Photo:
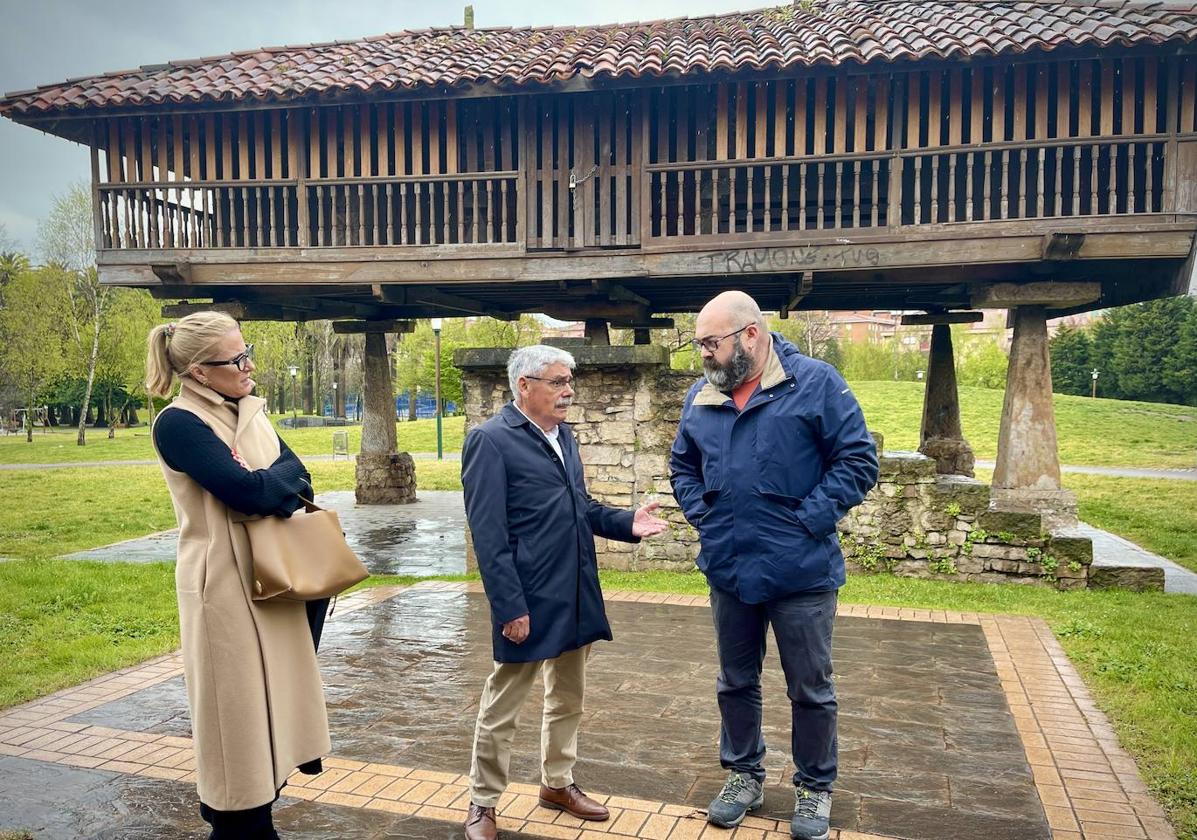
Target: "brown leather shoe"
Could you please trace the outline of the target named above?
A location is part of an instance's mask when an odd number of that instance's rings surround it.
[[[539,803],[542,807],[554,810],[564,811],[582,820],[597,821],[604,821],[609,819],[609,812],[607,808],[585,795],[575,783],[564,788],[554,789],[542,784],[539,793]]]
[[[496,840],[497,836],[496,809],[492,807],[486,807],[471,803],[468,810],[467,818],[465,822],[465,837],[469,840]]]

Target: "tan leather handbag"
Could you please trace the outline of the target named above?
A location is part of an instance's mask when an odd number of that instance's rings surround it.
[[[368,577],[369,572],[347,543],[337,513],[303,499],[304,509],[287,518],[273,515],[244,521],[251,545],[253,557],[253,601],[280,599],[306,601],[334,596]]]

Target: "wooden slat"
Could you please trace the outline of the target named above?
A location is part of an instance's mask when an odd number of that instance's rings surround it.
[[[648,240],[651,231],[650,204],[650,190],[646,188],[645,168],[648,162],[649,152],[649,116],[647,108],[649,93],[645,90],[642,94],[632,90],[627,95],[631,104],[631,130],[630,137],[631,145],[629,158],[631,167],[630,190],[630,203],[631,217],[629,237],[629,244],[639,244]]]
[[[717,113],[716,120],[716,160],[728,160],[729,150],[729,85],[720,83],[717,87],[716,102]]]
[[[774,157],[783,157],[789,154],[787,147],[787,138],[790,133],[790,120],[788,116],[790,81],[779,79],[774,82],[774,116],[773,153]]]
[[[732,158],[745,158],[748,154],[747,141],[749,128],[747,113],[748,91],[747,83],[741,82],[736,87],[736,121],[735,144]]]
[[[887,150],[887,133],[889,122],[889,101],[891,76],[887,75],[876,76],[876,81],[874,105],[874,126],[872,150],[877,151]]]
[[[555,117],[556,141],[557,152],[556,159],[557,165],[556,169],[557,247],[567,247],[571,244],[569,223],[572,211],[572,197],[568,187],[568,180],[571,160],[570,151],[570,139],[571,109],[577,105],[574,99],[556,98],[555,103],[556,112]],[[659,133],[666,129],[660,128]]]
[[[808,90],[808,79],[800,78],[795,83],[795,91],[792,130],[792,144],[795,155],[807,154],[809,135],[807,116]]]
[[[511,108],[514,101],[510,99],[498,100],[500,143],[498,163],[502,171],[510,171],[514,168],[513,147],[511,139]],[[499,184],[499,205],[497,213],[492,209],[499,232],[498,241],[503,242],[508,241],[507,230],[507,221],[509,201],[509,190],[508,181],[505,177]],[[445,194],[447,200],[447,187]]]
[[[857,152],[866,151],[867,147],[868,127],[867,123],[869,110],[869,95],[868,78],[863,76],[854,78],[854,100],[855,112],[853,116],[854,124],[854,132],[852,151]]]
[[[928,134],[927,147],[934,148],[943,145],[942,124],[942,85],[943,73],[937,70],[930,73],[928,90],[927,115]]]
[[[629,146],[628,139],[628,123],[631,106],[629,94],[620,92],[614,100],[614,173],[615,177],[614,200],[615,217],[614,222],[614,239],[616,245],[627,245],[629,232],[628,195],[629,168],[628,161]],[[696,145],[696,155],[703,156],[702,143]],[[696,195],[696,207],[699,202]]]
[[[1028,130],[1027,125],[1029,116],[1028,112],[1027,89],[1027,66],[1023,64],[1014,65],[1011,99],[1013,110],[1013,131],[1011,139],[1017,142],[1028,138]]]
[[[1149,57],[1144,60],[1143,103],[1143,132],[1149,134],[1157,133],[1161,130],[1158,112],[1158,101],[1157,92],[1159,64],[1159,58]]]
[[[613,222],[611,218],[613,185],[611,181],[613,146],[613,128],[612,111],[614,107],[614,98],[609,94],[596,94],[598,156],[596,162],[597,167],[594,177],[598,194],[599,210],[598,228],[599,232],[599,245],[611,245],[614,240]],[[504,169],[508,168],[505,160]]]
[[[831,149],[838,153],[846,151],[849,142],[848,133],[848,110],[851,106],[847,86],[837,79],[834,89],[834,102],[832,110],[834,122],[832,144]]]
[[[1135,133],[1137,94],[1137,71],[1138,59],[1128,57],[1121,60],[1121,71],[1119,80],[1121,89],[1122,104],[1121,125],[1120,135],[1131,135]]]
[[[918,148],[920,143],[920,127],[924,110],[921,101],[921,82],[922,74],[918,73],[906,73],[907,109],[906,136],[904,148],[911,149]]]
[[[1057,93],[1057,104],[1055,126],[1053,136],[1057,138],[1073,137],[1070,126],[1070,104],[1072,100],[1073,92],[1071,84],[1071,62],[1058,62],[1053,65],[1055,76],[1055,85]]]
[[[1006,115],[1008,98],[1007,93],[1007,75],[1006,68],[994,67],[989,70],[991,74],[990,88],[992,100],[990,136],[988,139],[994,142],[1001,142],[1009,139],[1006,127]]]
[[[1197,112],[1197,60],[1190,56],[1184,56],[1181,68],[1181,83],[1179,91],[1180,101],[1180,118],[1179,131],[1184,132],[1193,131],[1195,126],[1195,112]]]
[[[825,153],[831,151],[830,145],[827,134],[827,93],[828,77],[816,77],[814,81],[814,100],[813,127],[812,132],[814,139],[813,149],[815,154]]]
[[[985,90],[984,81],[984,70],[980,67],[973,67],[969,70],[971,89],[969,143],[975,145],[983,143],[984,133],[984,116],[985,112],[984,103]]]
[[[1100,118],[1100,135],[1104,137],[1112,136],[1114,132],[1114,65],[1112,60],[1106,59],[1101,62]]]
[[[765,81],[757,81],[753,86],[755,90],[754,142],[753,157],[759,159],[765,158],[767,154],[768,121],[767,98],[767,89]]]
[[[446,173],[455,174],[459,173],[458,148],[458,130],[457,126],[458,104],[457,100],[449,100],[446,104]]]
[[[202,181],[201,166],[201,141],[200,118],[195,115],[190,115],[187,125],[189,145],[189,166],[188,175],[193,183]],[[201,215],[203,207],[197,208],[195,203],[197,195],[194,189],[189,192],[191,226],[193,247],[200,247],[199,237],[202,231],[203,220]]]
[[[961,145],[962,141],[965,118],[963,107],[963,82],[961,69],[956,68],[949,71],[948,109],[948,144],[955,146]]]
[[[153,142],[151,122],[151,117],[146,116],[140,119],[141,147],[142,179],[150,182],[157,180],[154,173]],[[147,231],[149,247],[158,248],[162,247],[158,218],[156,195],[156,190],[149,190],[147,194],[148,198],[148,204],[146,208],[148,227]],[[210,117],[207,121],[210,131],[214,120]],[[214,173],[214,167],[210,167],[209,171]],[[209,140],[209,151],[213,141]]]
[[[90,126],[91,130],[90,147],[90,162],[93,235],[96,250],[109,247],[104,215],[107,202],[106,194],[101,192],[102,177],[100,164],[101,130],[99,121],[92,120]]]
[[[106,155],[107,183],[112,184],[118,184],[124,181],[121,163],[119,131],[120,130],[119,119],[107,119],[108,139],[107,146],[105,151]]]
[[[1048,75],[1049,64],[1041,63],[1035,66],[1035,116],[1033,130],[1034,139],[1046,139],[1049,135],[1049,128],[1048,124],[1049,108]]]
[[[1093,136],[1092,114],[1093,94],[1093,62],[1089,60],[1083,60],[1078,63],[1078,82],[1076,94],[1078,98],[1078,115],[1076,136],[1083,138]]]

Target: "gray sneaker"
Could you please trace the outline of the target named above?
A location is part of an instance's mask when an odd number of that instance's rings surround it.
[[[761,783],[749,775],[733,771],[729,776],[718,796],[711,802],[708,811],[708,823],[725,828],[732,828],[738,825],[748,812],[761,807],[764,799],[763,788]]]
[[[795,840],[829,840],[829,819],[831,810],[832,794],[828,791],[814,791],[799,783],[796,787],[796,799],[794,812],[791,823],[791,837]]]

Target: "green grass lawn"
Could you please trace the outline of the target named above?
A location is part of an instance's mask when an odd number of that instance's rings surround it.
[[[1197,598],[1121,592],[1059,592],[1029,587],[962,584],[862,575],[851,577],[841,596],[844,602],[1041,616],[1049,623],[1112,722],[1152,790],[1169,811],[1182,840],[1197,840],[1197,647],[1190,642],[1197,632]],[[172,567],[166,564],[142,566],[46,560],[0,562],[0,709],[174,649],[178,644]],[[700,574],[602,572],[604,587],[704,594],[707,588]],[[373,584],[411,581],[403,578],[379,578]]]
[[[1067,464],[1169,468],[1197,466],[1197,408],[1057,395],[1054,399],[1061,459]],[[118,430],[114,439],[108,441],[105,430],[89,430],[87,447],[76,447],[74,430],[56,430],[46,434],[38,431],[33,444],[26,443],[23,436],[0,437],[0,464],[147,459],[154,458],[147,428]],[[884,434],[888,449],[917,449],[924,385],[910,382],[860,382],[852,384],[871,428]],[[960,393],[963,430],[979,458],[995,458],[1003,391],[962,386]],[[333,426],[279,431],[299,455],[331,454]],[[426,453],[436,449],[435,420],[396,423],[400,450]],[[460,451],[465,419],[454,417],[443,420],[444,451]],[[350,451],[356,453],[360,448],[360,426],[348,426]],[[285,415],[275,415],[275,423]]]

